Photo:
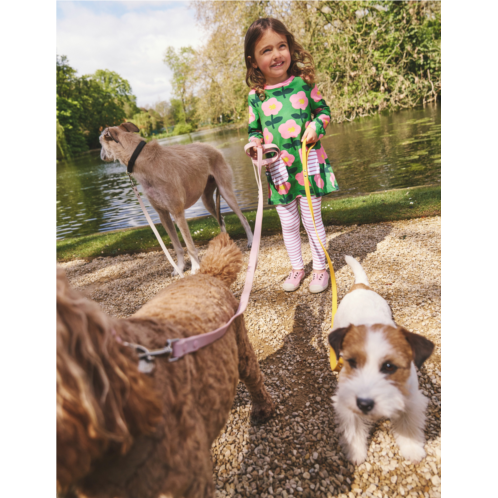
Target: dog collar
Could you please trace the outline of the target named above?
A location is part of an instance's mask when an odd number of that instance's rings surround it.
[[[132,155],[128,164],[127,169],[128,174],[131,174],[133,171],[133,169],[135,162],[142,150],[145,146],[147,142],[143,141],[141,141],[135,149]]]

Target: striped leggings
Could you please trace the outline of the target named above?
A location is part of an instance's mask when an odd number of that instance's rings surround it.
[[[308,235],[310,243],[313,261],[313,270],[322,270],[327,267],[325,255],[317,239],[306,197],[300,197],[288,204],[284,205],[277,205],[276,209],[280,219],[282,227],[284,241],[293,269],[303,269],[304,265],[301,252],[300,223],[300,219],[298,209],[298,202],[300,206],[302,221]],[[325,231],[321,215],[321,207],[322,197],[311,197],[316,226],[320,239],[325,246],[326,244],[326,238]]]

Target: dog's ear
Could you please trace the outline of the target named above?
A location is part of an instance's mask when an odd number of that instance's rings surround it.
[[[105,135],[112,138],[116,143],[120,143],[117,130],[113,128],[107,128]]]
[[[330,345],[335,353],[337,358],[339,358],[340,352],[342,348],[343,339],[347,333],[351,329],[352,325],[347,326],[349,327],[340,328],[335,330],[329,334],[328,339]]]
[[[420,369],[424,362],[429,358],[432,353],[434,349],[434,345],[431,341],[420,335],[410,332],[404,328],[400,327],[402,333],[405,337],[409,344],[413,352],[413,360],[416,366]]]
[[[125,122],[120,125],[120,129],[121,128],[128,132],[139,132],[139,128],[137,126],[130,122]]]

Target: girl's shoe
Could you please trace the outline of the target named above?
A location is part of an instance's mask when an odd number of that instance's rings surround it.
[[[313,271],[313,276],[309,286],[310,293],[319,293],[324,291],[328,288],[329,276],[328,272],[324,271]]]
[[[305,275],[304,269],[302,270],[292,270],[286,280],[282,286],[283,289],[288,292],[292,292],[298,289]]]

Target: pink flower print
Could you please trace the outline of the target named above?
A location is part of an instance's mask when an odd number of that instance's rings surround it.
[[[323,125],[323,127],[325,130],[330,122],[330,117],[326,115],[321,115],[317,117],[322,121]]]
[[[318,102],[323,99],[323,96],[316,85],[315,86],[312,91],[310,97],[316,102]]]
[[[324,182],[320,175],[318,174],[316,175],[314,175],[314,179],[317,186],[321,189],[324,187]]]
[[[265,144],[271,144],[273,140],[273,136],[267,128],[265,128],[263,132],[264,140]]]
[[[252,89],[251,91],[250,89],[249,95],[254,95],[256,93],[254,89]]]
[[[309,121],[308,120],[305,124],[305,129],[309,127],[307,126],[309,126],[311,122]]]
[[[291,185],[289,182],[285,182],[285,183],[280,185],[276,187],[278,192],[280,195],[284,195],[288,193],[291,187]]]
[[[320,134],[318,138],[318,140],[321,140],[324,136],[324,134]]]
[[[331,172],[330,178],[331,184],[335,186],[336,185],[336,181],[335,176],[333,172]]]
[[[316,124],[313,122],[312,122],[308,125],[311,127],[315,130],[316,133]]]
[[[249,124],[253,122],[256,118],[251,106],[249,106]]]
[[[304,181],[303,172],[299,172],[301,173],[296,174],[296,179],[301,186],[304,186]],[[308,183],[310,186],[309,177],[308,179]]]
[[[301,91],[296,94],[295,94],[290,97],[290,101],[293,107],[293,108],[298,109],[304,110],[307,108],[308,104],[308,99],[306,96],[304,91]]]
[[[280,156],[280,158],[284,163],[287,167],[290,167],[293,163],[295,159],[293,155],[290,154],[286,151],[281,151]]]
[[[283,138],[287,139],[292,137],[293,138],[299,136],[300,132],[301,132],[301,128],[293,119],[289,120],[285,123],[279,126],[278,130]]]
[[[323,145],[321,148],[317,150],[317,155],[319,164],[324,164],[326,161],[327,156],[325,152]]]
[[[276,98],[270,98],[270,99],[262,104],[262,109],[265,115],[266,116],[275,115],[279,112],[283,105],[283,104],[279,102]]]

